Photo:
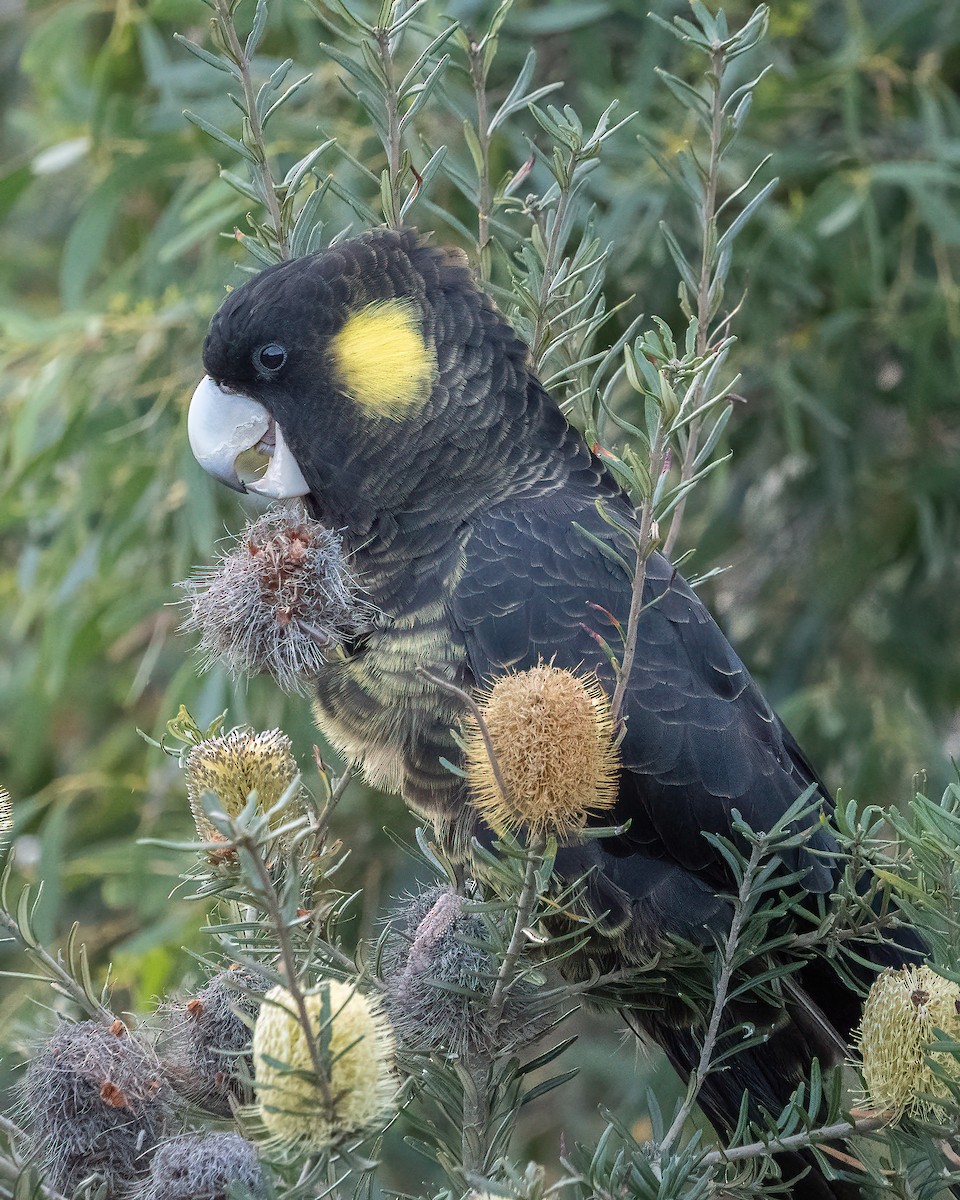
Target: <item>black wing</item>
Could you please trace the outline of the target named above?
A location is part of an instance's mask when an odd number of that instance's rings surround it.
[[[636,657],[626,699],[627,732],[622,747],[623,769],[616,821],[631,821],[624,836],[590,843],[608,879],[634,903],[641,898],[666,929],[676,908],[677,931],[691,937],[690,926],[715,925],[723,909],[713,893],[730,885],[724,862],[701,833],[728,834],[734,808],[755,829],[769,828],[811,783],[823,787],[701,602],[665,558],[655,553],[648,562]],[[454,617],[464,636],[471,669],[477,681],[552,659],[559,666],[595,670],[612,693],[612,673],[596,635],[620,649],[611,616],[626,627],[630,600],[630,578],[581,529],[628,556],[626,539],[601,518],[589,495],[563,489],[539,496],[515,498],[476,517],[465,548],[466,564],[454,597]],[[830,890],[835,876],[829,862],[805,852],[788,867],[806,867],[805,888],[818,892]],[[817,829],[809,847],[829,851],[835,847],[827,832]]]

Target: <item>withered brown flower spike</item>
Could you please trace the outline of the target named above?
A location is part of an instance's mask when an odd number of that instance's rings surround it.
[[[481,696],[480,711],[492,744],[500,776],[498,781],[478,723],[468,716],[465,721],[465,764],[472,800],[494,830],[526,828],[532,837],[549,834],[564,838],[580,832],[590,814],[608,811],[616,801],[618,761],[610,703],[597,678],[543,664],[531,669],[502,676]]]

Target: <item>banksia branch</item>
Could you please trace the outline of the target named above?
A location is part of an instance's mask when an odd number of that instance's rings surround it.
[[[937,1050],[934,1032],[937,1028],[955,1040],[960,1040],[960,986],[937,975],[926,964],[885,971],[875,980],[865,1002],[861,1024],[855,1035],[861,1054],[867,1104],[873,1109],[898,1117],[904,1114],[921,1119],[942,1120],[945,1110],[930,1097],[950,1098],[951,1090],[943,1075],[960,1085],[960,1061],[948,1050]]]
[[[345,984],[331,980],[303,998],[311,1029],[309,1039],[297,1015],[299,1009],[292,994],[280,986],[267,993],[255,1026],[253,1045],[258,1108],[267,1131],[277,1140],[304,1152],[319,1152],[376,1126],[388,1115],[396,1085],[394,1076],[395,1044],[392,1028],[376,1001]],[[324,1078],[317,1078],[317,1056]],[[311,1051],[311,1038],[319,1054]]]
[[[480,725],[472,716],[465,717],[465,766],[472,800],[486,821],[498,832],[526,828],[533,839],[547,835],[570,838],[583,829],[590,815],[610,810],[616,799],[618,760],[610,703],[598,679],[542,663],[539,667],[501,677],[479,697],[479,710],[491,743],[499,773],[498,780]]]
[[[263,673],[272,674],[282,689],[302,693],[333,652],[371,629],[376,610],[362,598],[360,586],[350,569],[339,537],[296,507],[272,509],[245,527],[233,549],[222,556],[218,565],[199,570],[195,577],[180,584],[186,593],[187,616],[181,629],[200,632],[200,652],[206,667],[221,661],[236,678]]]

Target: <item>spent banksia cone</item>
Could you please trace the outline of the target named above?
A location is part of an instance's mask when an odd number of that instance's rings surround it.
[[[233,548],[213,567],[201,569],[194,578],[179,585],[185,590],[188,614],[181,628],[201,633],[200,648],[205,667],[221,661],[237,678],[260,673],[272,674],[281,688],[303,693],[333,651],[371,629],[376,610],[362,598],[361,590],[348,565],[339,537],[295,507],[273,509],[246,526]]]
[[[203,810],[202,800],[206,793],[214,793],[227,817],[235,818],[243,810],[251,792],[256,791],[260,809],[265,812],[274,806],[298,776],[298,770],[290,739],[279,728],[256,733],[249,729],[237,728],[224,735],[200,742],[190,753],[186,765],[187,792],[199,838],[204,841],[220,841],[222,837]],[[292,813],[284,812],[282,819],[287,820]]]
[[[216,1115],[229,1116],[237,1104],[249,1103],[252,1098],[246,1080],[252,1077],[252,1027],[259,1009],[261,994],[270,986],[266,977],[249,968],[237,967],[216,973],[193,997],[165,1006],[161,1012],[162,1025],[159,1042],[159,1050],[167,1076],[179,1093],[196,1105]]]
[[[70,1196],[83,1180],[93,1178],[105,1183],[110,1196],[123,1192],[145,1171],[154,1148],[170,1132],[172,1096],[154,1055],[117,1020],[110,1029],[88,1020],[74,1024],[62,1023],[31,1060],[22,1086],[21,1105],[26,1119],[32,1151],[42,1169],[45,1183]]]
[[[934,1031],[940,1029],[952,1039],[960,1040],[960,986],[939,976],[926,965],[887,969],[875,980],[865,1001],[861,1024],[855,1036],[860,1050],[867,1102],[871,1108],[897,1116],[905,1114],[922,1119],[941,1120],[944,1110],[929,1097],[947,1097],[951,1094],[947,1083],[936,1074],[927,1059],[935,1063],[939,1072],[960,1083],[960,1061],[948,1051],[937,1051]]]
[[[400,1045],[415,1052],[443,1051],[459,1057],[503,1044],[503,1028],[510,1030],[516,1045],[534,1040],[542,1029],[543,1009],[535,1004],[535,991],[521,979],[508,990],[501,1016],[492,1025],[489,1008],[500,965],[488,923],[480,913],[471,909],[471,900],[445,885],[427,889],[391,914],[385,943],[382,976],[386,1007]]]
[[[235,1195],[240,1187],[254,1200],[266,1200],[267,1192],[263,1171],[254,1146],[236,1133],[210,1133],[178,1137],[159,1147],[154,1156],[144,1190],[138,1194],[141,1200],[228,1200],[228,1193]]]
[[[609,811],[616,799],[618,761],[610,703],[597,677],[578,674],[543,663],[538,667],[500,677],[480,698],[479,707],[492,744],[503,785],[497,780],[479,724],[469,717],[465,720],[465,767],[473,802],[487,822],[496,830],[526,828],[533,837],[552,833],[560,837],[574,835],[585,826],[589,814]]]
[[[297,1017],[297,1006],[291,994],[282,987],[273,988],[265,997],[255,1026],[253,1044],[258,1110],[266,1128],[275,1139],[304,1151],[320,1151],[373,1126],[388,1115],[395,1088],[394,1070],[395,1046],[392,1028],[377,1002],[343,983],[331,980],[304,998],[310,1025],[323,1069],[323,1079],[318,1081],[307,1037]]]

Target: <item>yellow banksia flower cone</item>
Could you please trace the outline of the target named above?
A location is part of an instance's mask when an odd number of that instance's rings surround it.
[[[395,1042],[392,1029],[377,1001],[340,982],[331,981],[304,997],[311,1028],[326,1070],[324,1081],[317,1079],[307,1037],[299,1021],[295,1001],[287,990],[278,986],[266,994],[256,1022],[253,1039],[254,1072],[259,1113],[268,1132],[279,1141],[296,1144],[303,1151],[319,1151],[383,1122],[390,1113],[395,1092]]]
[[[489,825],[499,832],[526,828],[532,837],[547,835],[569,836],[583,829],[590,814],[608,811],[616,801],[619,760],[609,699],[596,675],[582,675],[543,663],[535,668],[502,676],[480,697],[478,705],[490,738],[503,785],[501,790],[478,722],[468,717],[465,722],[465,769],[473,802]]]
[[[274,806],[298,775],[298,769],[289,738],[279,728],[258,733],[242,728],[200,743],[190,752],[186,767],[188,797],[199,837],[203,841],[223,840],[203,810],[202,799],[209,791],[217,796],[220,806],[229,817],[236,817],[244,809],[251,791],[256,791],[260,808],[265,811]]]
[[[928,1097],[949,1097],[948,1085],[935,1074],[926,1058],[932,1059],[940,1072],[960,1082],[960,1062],[949,1052],[936,1050],[935,1029],[956,1040],[960,1040],[960,986],[939,976],[927,965],[885,970],[874,982],[866,999],[860,1026],[854,1036],[861,1052],[866,1101],[872,1109],[898,1117],[904,1114],[922,1119],[942,1119],[943,1109]]]

